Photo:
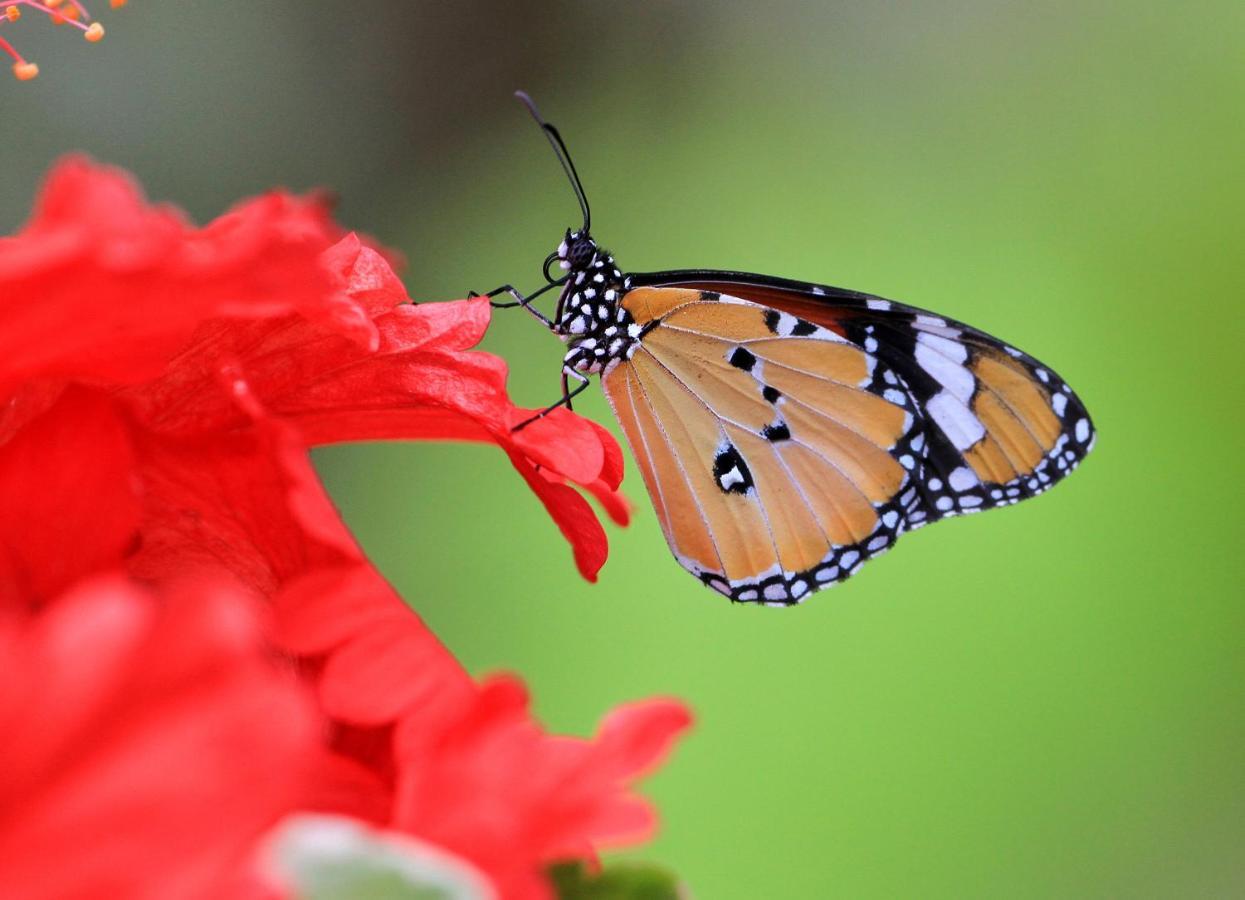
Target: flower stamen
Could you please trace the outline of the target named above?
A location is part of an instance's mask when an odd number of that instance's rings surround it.
[[[94,22],[82,0],[4,0],[0,0],[0,24],[16,22],[22,18],[22,7],[28,7],[47,16],[54,25],[72,25],[81,31],[86,41],[93,43],[102,40],[106,32],[102,24]],[[17,80],[30,80],[38,75],[39,70],[36,64],[25,59],[9,41],[0,36],[0,51],[6,53],[13,61],[12,70]],[[118,8],[126,4],[126,0],[110,0],[111,8]]]

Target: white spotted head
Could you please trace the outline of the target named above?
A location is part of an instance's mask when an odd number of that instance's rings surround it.
[[[592,237],[584,231],[574,231],[567,229],[566,234],[555,253],[561,269],[568,272],[584,271],[591,268],[601,254],[600,248]]]

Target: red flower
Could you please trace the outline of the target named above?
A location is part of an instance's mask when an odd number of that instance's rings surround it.
[[[605,719],[594,741],[548,735],[531,719],[523,685],[513,678],[501,677],[483,683],[462,715],[450,727],[430,730],[420,708],[403,717],[397,732],[397,801],[391,825],[424,837],[460,854],[491,875],[501,895],[508,898],[547,897],[541,864],[592,855],[597,849],[645,839],[653,830],[653,814],[647,803],[625,792],[632,782],[656,765],[691,721],[686,708],[674,701],[655,701],[618,708]]]
[[[581,496],[535,475],[537,465],[598,493],[617,519],[626,518],[612,495],[622,475],[616,443],[599,428],[562,410],[515,434],[509,428],[529,415],[505,396],[505,362],[486,353],[464,352],[481,338],[490,318],[486,300],[414,306],[381,255],[350,236],[342,240],[319,205],[275,193],[242,205],[201,230],[192,228],[175,209],[148,206],[127,176],[74,158],[55,170],[25,231],[0,243],[0,397],[11,397],[0,423],[0,437],[48,404],[65,381],[86,382],[120,392],[140,421],[158,433],[191,436],[235,427],[249,416],[221,379],[240,379],[272,413],[297,426],[308,445],[367,439],[455,439],[492,441],[503,446],[572,543],[581,572],[591,581],[606,557],[605,535]]]
[[[299,800],[316,735],[313,711],[293,677],[277,671],[264,654],[253,611],[236,592],[202,585],[183,587],[158,598],[111,574],[82,582],[37,619],[9,616],[0,621],[0,728],[5,736],[4,766],[0,768],[0,874],[5,896],[29,899],[75,897],[231,897],[244,880],[254,842]]]
[[[307,460],[308,446],[361,439],[457,439],[497,443],[533,488],[573,547],[580,571],[591,580],[606,557],[605,533],[573,483],[596,495],[616,519],[625,520],[619,448],[602,428],[561,410],[517,433],[510,428],[529,415],[506,398],[504,362],[473,349],[489,322],[486,300],[412,306],[384,258],[352,236],[340,237],[317,205],[276,194],[245,204],[203,229],[192,228],[173,210],[149,207],[126,176],[74,159],[56,170],[26,231],[0,243],[0,402],[0,493],[9,514],[0,525],[0,610],[59,609],[63,591],[116,567],[166,592],[185,582],[216,583],[225,575],[272,602],[268,641],[294,660],[318,698],[324,740],[297,807],[352,815],[436,841],[477,863],[510,897],[546,896],[541,868],[551,860],[588,854],[602,844],[643,837],[652,826],[647,807],[626,792],[688,722],[685,709],[666,701],[616,714],[593,742],[551,737],[531,719],[515,681],[475,683],[370,565],[340,521]]]

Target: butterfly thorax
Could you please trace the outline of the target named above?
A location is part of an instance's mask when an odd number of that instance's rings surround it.
[[[553,331],[569,345],[563,364],[580,373],[601,373],[620,361],[631,358],[638,346],[641,328],[620,302],[631,286],[630,278],[622,273],[609,253],[598,247],[592,238],[577,232],[569,232],[556,253],[561,266],[567,273],[567,280],[560,299]]]

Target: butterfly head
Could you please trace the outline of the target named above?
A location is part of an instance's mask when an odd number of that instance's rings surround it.
[[[594,239],[584,231],[572,231],[568,229],[565,236],[556,253],[560,268],[565,271],[584,271],[591,267],[601,251]]]

